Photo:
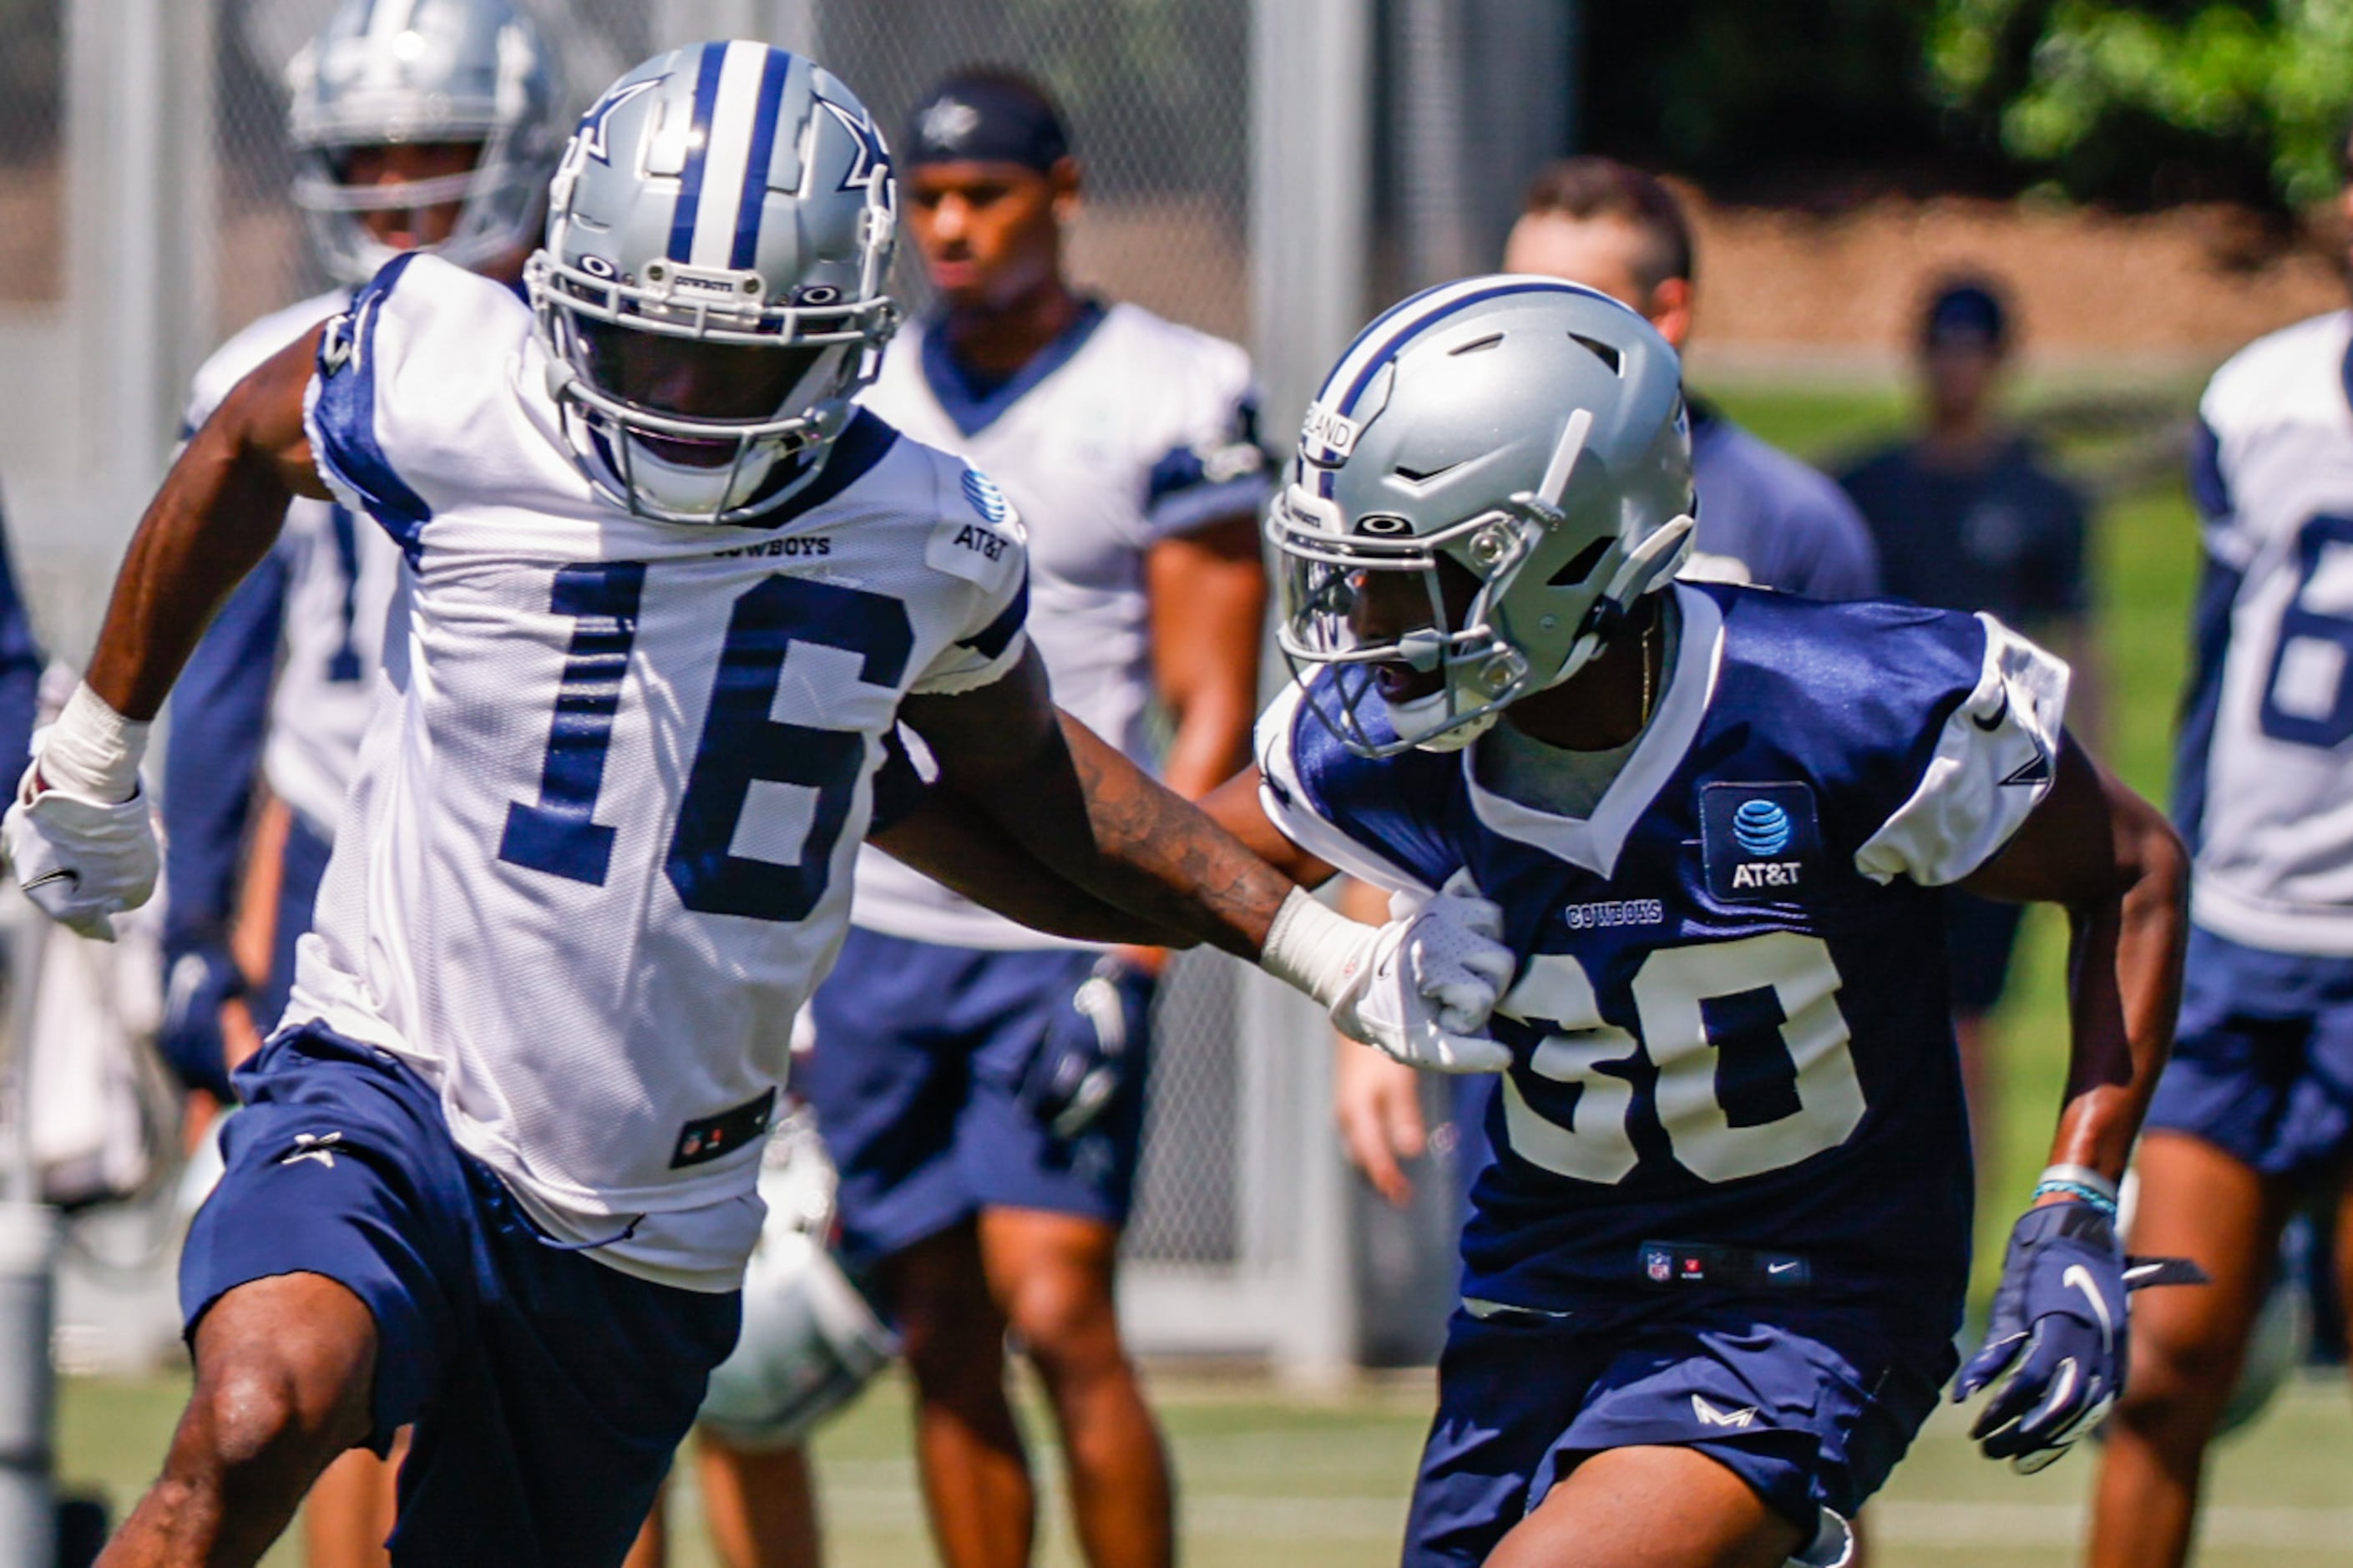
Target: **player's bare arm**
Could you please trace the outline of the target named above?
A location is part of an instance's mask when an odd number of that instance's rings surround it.
[[[1261,954],[1276,915],[1297,885],[1236,838],[1052,707],[1043,662],[1033,649],[1006,679],[955,697],[912,697],[901,712],[938,759],[942,784],[1058,875],[1152,923],[1251,960]]]
[[[276,541],[290,498],[332,499],[313,464],[303,426],[303,403],[322,329],[313,329],[247,376],[184,448],[136,531],[120,572],[87,679],[95,694],[128,720],[147,721],[156,712],[216,609]]]
[[[941,787],[977,813],[980,820],[1074,889],[1143,919],[1133,933],[1095,924],[1095,934],[1166,943],[1171,933],[1251,960],[1323,1003],[1344,1029],[1401,1058],[1441,1070],[1492,1070],[1502,1047],[1475,1034],[1509,976],[1510,955],[1493,939],[1494,911],[1476,899],[1439,900],[1420,916],[1373,929],[1329,910],[1218,821],[1149,778],[1110,746],[1052,708],[1042,665],[1032,651],[1008,677],[969,694],[907,700],[900,713],[938,759]],[[1037,877],[1010,876],[1030,887],[1007,900],[998,879],[935,865],[993,906],[1019,917],[1019,900],[1039,898]],[[1219,806],[1249,834],[1273,835],[1237,779]],[[936,857],[956,823],[934,818],[929,848]],[[1279,850],[1283,865],[1325,876],[1330,868]],[[986,831],[959,835],[986,842]]]
[[[2060,903],[2068,910],[2072,931],[2070,992],[2072,1035],[2066,1096],[2051,1156],[2052,1163],[2094,1169],[2111,1181],[2120,1180],[2168,1050],[2179,1004],[2182,954],[2187,938],[2187,850],[2164,816],[2072,742],[2063,749],[2052,791],[2000,855],[1961,883],[1966,889],[1996,899]]]
[[[1229,776],[1247,759],[1251,724],[1256,713],[1257,655],[1267,595],[1256,517],[1246,512],[1157,542],[1145,558],[1155,684],[1174,724],[1162,771],[1171,790],[1196,800]]]
[[[2126,1292],[2139,1285],[2190,1281],[2202,1277],[2166,1259],[2128,1267],[2115,1228],[2116,1187],[2170,1046],[2188,931],[2186,850],[2166,819],[2071,742],[2062,747],[2052,789],[2002,851],[1962,884],[1987,896],[2061,903],[2072,920],[2070,1072],[2052,1155],[2027,1210],[2013,1227],[1985,1345],[1962,1371],[1953,1395],[1962,1401],[2001,1380],[1971,1429],[1987,1456],[2035,1470],[2063,1456],[2078,1434],[2093,1428],[2122,1389],[2128,1361]]]
[[[184,450],[137,531],[121,572],[88,677],[69,700],[21,784],[0,835],[21,887],[47,913],[88,937],[112,940],[111,916],[146,902],[154,887],[160,858],[138,776],[150,722],[219,605],[276,540],[292,493],[321,494],[302,430],[303,399],[317,339],[315,331],[264,364],[239,384]]]
[[[1007,835],[979,805],[951,789],[925,789],[919,802],[888,826],[870,836],[870,842],[922,872],[1033,929],[1077,940],[1186,949],[1198,944],[1197,936],[1118,908],[1065,879]],[[1320,887],[1335,870],[1290,842],[1269,824],[1258,800],[1258,771],[1252,766],[1198,801],[1200,811],[1252,853],[1303,889]],[[1083,749],[1099,778],[1134,774],[1122,788],[1160,788],[1127,758],[1064,714],[1065,737],[1075,749]]]

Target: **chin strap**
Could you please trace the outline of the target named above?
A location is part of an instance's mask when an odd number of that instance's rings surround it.
[[[1616,635],[1641,598],[1679,570],[1686,555],[1695,520],[1686,513],[1662,525],[1625,557],[1606,590],[1588,610],[1584,629],[1546,689],[1567,680],[1594,657]]]

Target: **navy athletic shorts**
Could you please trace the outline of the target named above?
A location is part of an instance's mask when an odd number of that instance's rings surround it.
[[[2194,1134],[2268,1176],[2299,1181],[2331,1171],[2353,1150],[2353,959],[2279,952],[2246,946],[2193,927],[2187,952],[2183,998],[2173,1050],[2144,1125]]]
[[[1143,1136],[1150,984],[1138,975],[1122,984],[1132,1063],[1112,1101],[1077,1138],[1058,1138],[1022,1100],[1019,1088],[1050,1028],[1092,972],[1098,954],[1076,950],[986,951],[947,947],[851,928],[837,964],[811,1003],[815,1049],[795,1070],[795,1087],[808,1099],[838,1172],[841,1255],[854,1267],[866,1268],[987,1207],[1033,1208],[1123,1226],[1129,1211]]]
[[[191,1226],[179,1279],[188,1340],[222,1296],[246,1282],[297,1272],[320,1274],[349,1288],[371,1310],[378,1334],[370,1447],[382,1453],[400,1426],[416,1423],[413,1445],[399,1478],[399,1519],[389,1543],[396,1565],[592,1568],[622,1563],[702,1399],[709,1372],[731,1352],[739,1323],[739,1295],[691,1292],[641,1280],[547,1241],[488,1168],[454,1144],[434,1091],[388,1055],[310,1024],[280,1032],[235,1076],[245,1107],[224,1126],[226,1173]]]
[[[1863,1302],[1695,1295],[1636,1297],[1564,1318],[1489,1307],[1456,1312],[1440,1366],[1440,1401],[1414,1489],[1403,1557],[1404,1568],[1467,1568],[1484,1562],[1504,1537],[1587,1455],[1629,1446],[1693,1447],[1731,1469],[1773,1510],[1811,1533],[1800,1561],[1838,1562],[1854,1513],[1883,1482],[1931,1412],[1957,1360],[1948,1332],[1894,1330],[1894,1321],[1924,1322],[1915,1311],[1878,1312]]]

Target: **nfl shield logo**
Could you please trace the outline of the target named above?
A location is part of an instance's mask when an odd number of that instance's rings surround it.
[[[1648,1278],[1654,1283],[1667,1283],[1672,1276],[1672,1260],[1664,1251],[1651,1251],[1646,1256],[1645,1264]]]

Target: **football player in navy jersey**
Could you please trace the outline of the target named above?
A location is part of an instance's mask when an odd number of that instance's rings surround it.
[[[1971,1172],[1936,888],[2062,903],[2073,918],[2071,1064],[2050,1164],[2012,1233],[1988,1341],[1959,1378],[1957,1398],[1999,1384],[1974,1427],[1986,1454],[2034,1468],[2062,1452],[2114,1399],[2125,1371],[2126,1264],[2112,1226],[2116,1183],[2164,1058],[2178,997],[2187,870],[2164,816],[2109,776],[2063,729],[2066,667],[1990,618],[1883,604],[1820,605],[1735,586],[1673,582],[1692,523],[1689,436],[1674,354],[1641,319],[1597,293],[1546,279],[1472,279],[1415,296],[1366,327],[1323,386],[1269,527],[1283,574],[1282,644],[1300,679],[1260,722],[1259,769],[1213,796],[1213,810],[1261,854],[1309,883],[1344,869],[1412,900],[1493,900],[1519,967],[1493,1030],[1510,1057],[1488,1128],[1500,1154],[1474,1188],[1462,1286],[1408,1531],[1409,1565],[1837,1563],[1854,1512],[1896,1463],[1951,1373],[1969,1255]]]

